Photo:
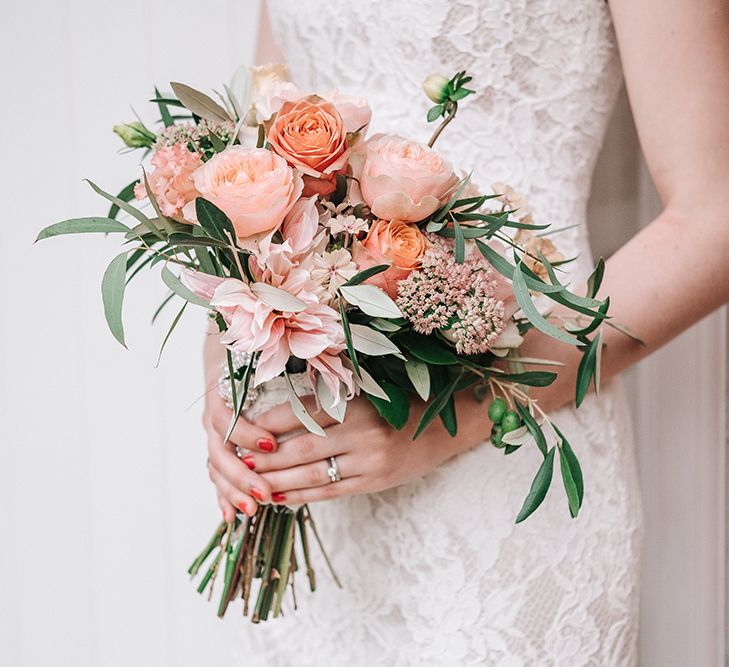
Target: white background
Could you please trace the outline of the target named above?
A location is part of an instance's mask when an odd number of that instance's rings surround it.
[[[24,666],[208,665],[226,663],[237,617],[221,623],[188,582],[185,570],[219,517],[205,471],[204,441],[200,421],[202,316],[190,311],[176,331],[159,368],[154,368],[158,346],[175,311],[168,311],[151,331],[148,320],[164,291],[155,275],[148,274],[128,291],[125,321],[130,352],[118,346],[103,321],[99,284],[105,265],[118,252],[116,239],[66,237],[31,245],[40,227],[65,218],[105,213],[105,206],[81,180],[86,177],[115,192],[135,177],[137,155],[115,156],[120,144],[110,126],[133,119],[130,104],[150,121],[150,87],[178,79],[205,90],[225,82],[236,66],[251,59],[258,3],[229,0],[93,2],[89,0],[23,3],[4,3],[0,37],[2,77],[2,222],[0,279],[0,664]],[[713,316],[645,363],[631,376],[647,519],[642,653],[644,665],[719,665],[723,649],[724,332],[723,317]],[[623,107],[612,129],[596,182],[601,186],[593,199],[592,214],[599,248],[612,249],[656,208],[640,165],[629,120]]]

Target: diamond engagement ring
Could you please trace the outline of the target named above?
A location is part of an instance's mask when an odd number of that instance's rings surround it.
[[[337,482],[341,480],[341,477],[336,459],[334,456],[328,458],[329,468],[328,466],[327,472],[331,483]]]

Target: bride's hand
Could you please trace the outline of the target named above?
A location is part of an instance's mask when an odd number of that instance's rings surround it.
[[[253,452],[250,460],[255,469],[272,489],[274,503],[300,504],[348,495],[376,492],[397,486],[425,475],[451,457],[487,439],[492,428],[487,416],[487,406],[477,402],[469,390],[457,397],[458,433],[455,438],[448,434],[439,419],[434,420],[422,435],[414,442],[412,437],[423,410],[422,403],[413,402],[409,423],[399,432],[385,422],[366,399],[359,397],[349,402],[344,423],[340,425],[321,411],[314,416],[325,430],[327,437],[317,436],[307,432],[279,443],[277,452]],[[301,429],[301,424],[285,403],[264,413],[257,420],[254,427],[278,435]],[[332,484],[326,470],[329,466],[327,458],[335,455],[342,479]],[[307,407],[313,410],[313,401],[305,400]]]
[[[208,462],[209,475],[216,488],[218,503],[226,521],[232,522],[237,510],[252,516],[257,510],[258,504],[273,501],[271,486],[263,477],[252,470],[252,461],[247,455],[241,459],[235,454],[235,446],[263,454],[276,451],[277,445],[275,436],[269,431],[239,418],[228,443],[223,442],[230,424],[232,413],[214,389],[207,393],[203,418],[203,425],[207,434]]]

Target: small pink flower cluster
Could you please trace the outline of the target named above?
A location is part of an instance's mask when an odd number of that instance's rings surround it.
[[[399,283],[397,304],[417,332],[428,335],[438,330],[454,344],[459,354],[473,355],[487,352],[497,339],[505,326],[505,315],[504,302],[495,297],[498,284],[493,278],[493,270],[483,257],[472,253],[463,263],[456,263],[454,255],[454,242],[432,234],[428,236],[432,244],[424,255],[420,269],[411,273]]]

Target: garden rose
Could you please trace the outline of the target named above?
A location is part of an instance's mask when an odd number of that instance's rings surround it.
[[[389,269],[370,278],[368,282],[381,288],[394,298],[397,294],[397,283],[406,277],[413,270],[419,267],[422,257],[429,246],[429,242],[416,226],[399,220],[377,220],[372,225],[367,236],[363,242],[354,246],[354,258],[361,270],[379,264],[391,264]]]
[[[193,174],[201,164],[200,154],[189,151],[184,143],[178,143],[170,146],[160,147],[154,154],[150,162],[155,168],[146,175],[151,190],[163,214],[179,221],[183,221],[182,209],[199,195],[193,183]],[[134,193],[136,198],[142,200],[148,196],[143,179],[135,186]]]
[[[298,168],[304,175],[316,179],[323,179],[324,183],[311,183],[307,190],[307,194],[327,194],[335,189],[333,174],[345,166],[349,154],[343,120],[333,104],[315,96],[310,96],[295,102],[284,102],[268,131],[267,138],[271,148],[293,166]]]
[[[366,156],[361,169],[360,182],[362,196],[376,216],[389,220],[396,219],[408,222],[414,222],[422,220],[435,211],[440,205],[442,200],[458,181],[451,165],[432,149],[394,135],[376,135],[366,142]]]
[[[269,150],[234,146],[215,155],[193,173],[194,184],[200,195],[220,208],[230,218],[239,240],[261,233],[277,229],[302,192],[303,184],[299,175],[289,167],[285,160]],[[184,210],[186,218],[196,220],[193,201]]]

